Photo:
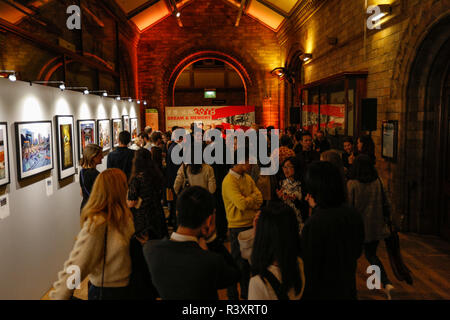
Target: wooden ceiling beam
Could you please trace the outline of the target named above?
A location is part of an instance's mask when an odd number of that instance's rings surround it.
[[[127,13],[127,18],[130,19],[134,17],[147,9],[155,4],[161,0],[151,0],[149,1],[148,1],[138,7]]]
[[[289,14],[279,8],[264,0],[254,0],[257,1],[266,7],[270,9],[280,15],[284,17],[284,18],[288,18],[289,16]]]
[[[249,0],[241,0],[241,2],[239,10],[237,19],[235,25],[235,27],[238,27],[240,22],[240,20],[245,9],[247,5],[248,1]]]

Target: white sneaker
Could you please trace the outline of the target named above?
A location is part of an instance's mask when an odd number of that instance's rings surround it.
[[[393,285],[389,284],[387,284],[384,289],[385,293],[386,293],[387,297],[388,300],[392,300],[391,293],[392,290],[395,289]]]

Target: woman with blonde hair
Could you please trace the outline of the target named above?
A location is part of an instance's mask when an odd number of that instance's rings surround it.
[[[82,166],[79,177],[80,183],[82,200],[80,212],[86,204],[89,198],[95,181],[97,177],[100,173],[96,168],[97,165],[102,163],[103,155],[102,149],[99,145],[95,144],[88,144],[83,151],[83,157],[80,161],[80,165]]]
[[[129,283],[131,271],[130,240],[134,232],[133,219],[130,211],[127,206],[126,199],[128,186],[125,174],[120,170],[115,168],[106,170],[99,174],[94,184],[91,195],[82,212],[81,221],[82,229],[78,235],[73,249],[64,265],[64,269],[58,273],[58,280],[53,284],[54,289],[50,294],[50,299],[71,299],[74,289],[68,288],[67,281],[72,274],[69,267],[76,266],[80,270],[80,282],[87,276],[92,284],[89,289],[88,300],[111,300],[131,298]]]

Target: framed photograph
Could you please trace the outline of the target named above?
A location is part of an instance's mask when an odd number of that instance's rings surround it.
[[[112,135],[113,147],[115,148],[119,146],[119,135],[122,130],[122,119],[113,119],[112,122]]]
[[[16,143],[17,155],[17,167],[19,180],[22,180],[46,171],[53,169],[54,165],[52,147],[53,142],[52,129],[52,121],[38,121],[36,122],[16,122],[15,125]]]
[[[133,142],[137,137],[138,135],[138,119],[136,118],[131,118],[130,121],[130,128],[131,138]]]
[[[123,117],[122,115],[123,123],[123,130],[126,131],[130,132],[130,122],[129,117],[128,115],[124,115]]]
[[[8,127],[6,122],[1,122],[0,125],[0,186],[2,186],[10,183],[9,157],[8,133]]]
[[[386,120],[382,122],[382,157],[386,159],[390,160],[394,162],[397,161],[398,136],[398,120]]]
[[[96,124],[95,120],[90,119],[92,120],[78,120],[78,158],[81,159],[83,154],[84,149],[88,144],[97,143]]]
[[[74,134],[74,121],[73,116],[55,116],[56,130],[57,145],[58,153],[58,174],[59,180],[61,180],[71,176],[76,173],[75,167]]]
[[[102,146],[102,150],[105,152],[111,149],[111,122],[108,118],[104,120],[97,120],[97,125],[98,143],[101,148]]]

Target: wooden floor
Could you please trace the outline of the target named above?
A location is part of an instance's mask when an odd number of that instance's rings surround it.
[[[380,243],[377,253],[385,268],[388,276],[395,288],[392,294],[394,300],[450,300],[450,243],[433,236],[427,236],[412,234],[400,234],[400,242],[404,261],[413,274],[413,286],[410,286],[404,282],[399,282],[395,277],[390,266],[384,243]],[[369,264],[363,255],[358,261],[357,280],[358,298],[361,300],[386,300],[383,290],[369,290],[366,285],[366,281],[369,275],[365,273]],[[76,290],[75,296],[81,299],[87,299],[87,280],[82,283],[80,290]],[[226,290],[219,290],[219,300],[227,300]],[[48,293],[41,299],[48,300]]]

